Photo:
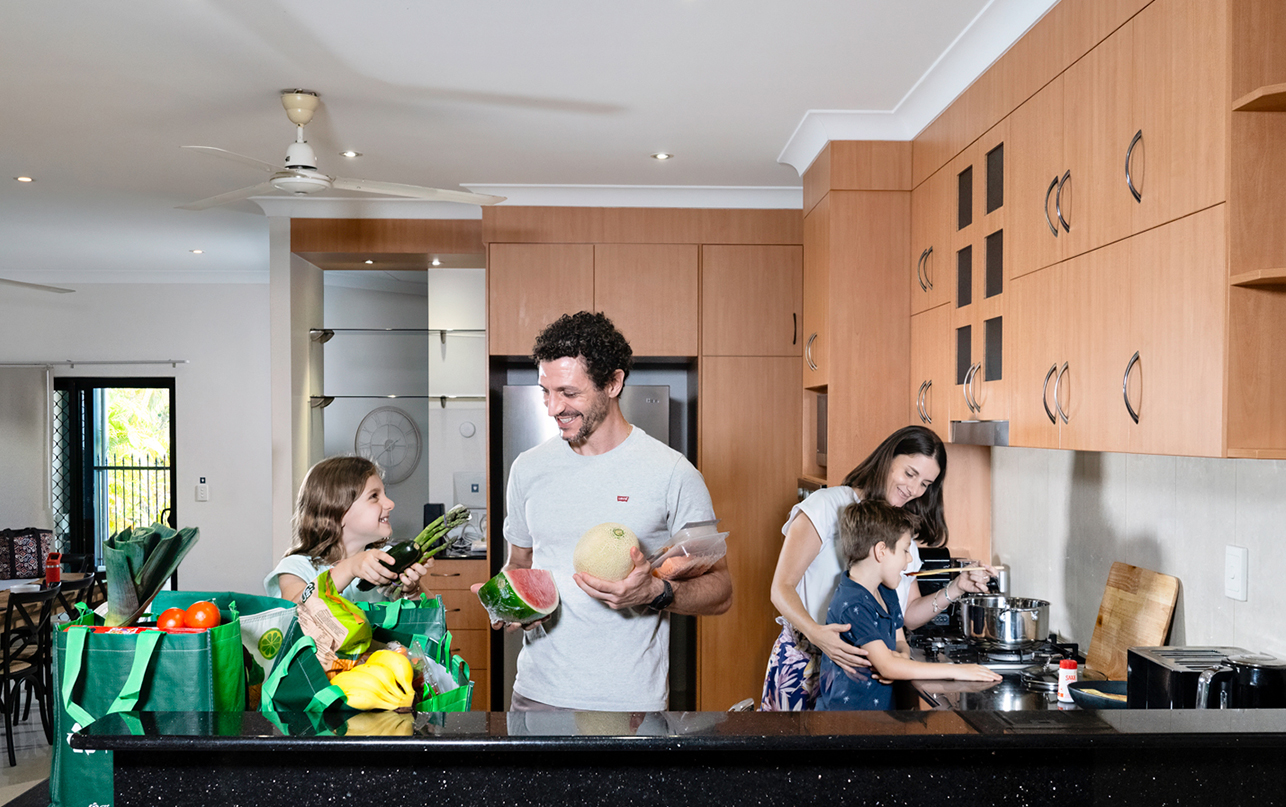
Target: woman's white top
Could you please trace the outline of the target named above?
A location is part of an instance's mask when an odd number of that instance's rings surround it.
[[[818,624],[825,624],[830,602],[838,586],[840,575],[848,570],[841,568],[837,545],[840,512],[850,504],[859,501],[858,492],[846,485],[818,489],[793,508],[782,530],[784,536],[798,514],[802,513],[808,517],[821,539],[819,554],[806,570],[796,589],[805,609]],[[913,540],[911,547],[911,561],[904,573],[897,590],[900,605],[905,615],[911,585],[914,579],[906,575],[920,570],[922,564],[917,545]]]

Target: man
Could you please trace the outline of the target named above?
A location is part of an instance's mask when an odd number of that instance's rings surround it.
[[[533,352],[549,415],[555,419],[560,436],[521,454],[513,463],[509,480],[504,535],[510,546],[506,568],[540,568],[552,572],[560,592],[561,607],[540,626],[529,626],[519,658],[512,702],[514,711],[557,709],[645,712],[667,709],[669,613],[714,615],[725,612],[731,604],[731,582],[725,559],[697,578],[667,582],[653,576],[645,556],[664,546],[686,523],[714,519],[710,496],[698,471],[679,453],[625,421],[618,398],[633,361],[630,345],[605,315],[582,312],[562,317],[539,334]],[[634,567],[623,581],[615,582],[573,572],[572,553],[582,533],[604,521],[624,524],[636,533],[643,551],[630,549]],[[494,623],[492,627],[516,630],[518,625]]]

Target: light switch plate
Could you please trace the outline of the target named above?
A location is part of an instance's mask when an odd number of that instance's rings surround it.
[[[195,497],[197,502],[205,502],[209,501],[209,495],[208,484],[202,482],[196,486],[196,493]]]
[[[1224,574],[1225,596],[1236,600],[1247,601],[1248,548],[1227,545],[1225,549],[1225,570]]]

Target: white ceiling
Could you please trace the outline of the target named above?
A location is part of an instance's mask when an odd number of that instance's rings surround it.
[[[267,263],[267,223],[262,208],[251,201],[197,213],[174,206],[261,181],[254,169],[181,150],[180,145],[211,145],[278,163],[295,134],[278,100],[279,90],[296,87],[319,91],[323,105],[306,131],[324,172],[360,178],[503,193],[514,203],[798,206],[802,171],[827,139],[910,139],[1051,6],[1055,0],[500,0],[343,1],[330,0],[0,0],[0,277],[51,283],[111,281],[264,281]],[[335,205],[311,198],[291,203],[292,215],[478,216],[476,207],[408,201]],[[664,164],[647,157],[658,150],[678,155]],[[349,147],[365,154],[354,161],[337,155]],[[36,293],[1,286],[0,295]]]

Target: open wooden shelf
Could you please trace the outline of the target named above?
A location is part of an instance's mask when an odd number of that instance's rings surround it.
[[[1236,100],[1233,107],[1233,111],[1286,111],[1286,83],[1260,87]]]
[[[1231,276],[1230,284],[1234,286],[1247,287],[1268,287],[1281,286],[1286,287],[1286,268],[1273,268],[1271,269],[1257,270],[1239,273]]]

